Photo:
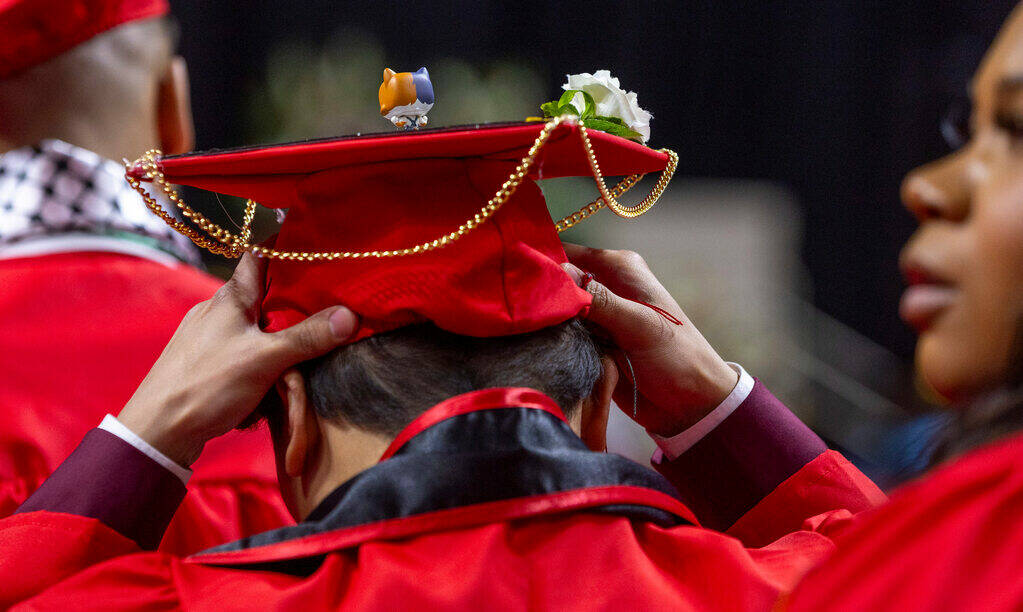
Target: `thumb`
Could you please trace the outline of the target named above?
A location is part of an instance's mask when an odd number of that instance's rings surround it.
[[[355,333],[359,325],[358,316],[343,305],[325,309],[309,317],[305,320],[289,328],[272,334],[275,347],[274,355],[283,362],[279,365],[286,367],[320,356],[335,348]]]

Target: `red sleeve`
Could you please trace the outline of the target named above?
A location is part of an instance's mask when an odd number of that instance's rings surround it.
[[[111,558],[141,551],[137,544],[95,519],[67,514],[40,511],[19,514],[0,520],[0,576],[0,608],[7,609],[15,603],[32,596],[86,568]]]
[[[177,610],[185,608],[175,581],[177,558],[163,553],[141,553],[122,556],[84,570],[22,602],[13,610],[68,610],[95,609],[100,606],[105,610]]]
[[[0,548],[5,552],[0,557],[0,609],[94,609],[100,601],[105,609],[136,609],[144,603],[146,609],[176,609],[180,605],[172,571],[176,558],[166,554],[141,552],[137,544],[95,519],[67,514],[41,511],[14,515],[0,521]]]
[[[747,547],[760,547],[798,530],[814,531],[830,537],[854,515],[881,505],[887,498],[879,488],[838,452],[829,450],[824,452],[782,483],[728,529],[727,533],[742,540]]]
[[[837,511],[858,512],[881,503],[886,498],[875,485],[839,454],[828,450],[825,444],[757,380],[748,398],[721,424],[684,454],[672,461],[665,461],[654,467],[673,483],[703,525],[734,534],[750,546],[761,546],[804,526],[804,521],[826,512]]]
[[[185,492],[184,485],[175,476],[131,445],[106,431],[96,429],[89,432],[75,450],[13,515],[0,521],[0,609],[30,597],[101,562],[156,547]]]

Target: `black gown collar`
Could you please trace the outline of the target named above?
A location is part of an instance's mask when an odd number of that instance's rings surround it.
[[[596,487],[622,485],[649,489],[678,498],[676,491],[662,476],[619,455],[591,452],[569,427],[556,404],[540,392],[528,389],[490,389],[454,397],[425,412],[398,436],[378,464],[358,474],[329,494],[303,522],[220,546],[200,554],[237,551],[376,522],[484,503]],[[659,508],[640,505],[615,505],[589,510],[622,515],[668,527],[688,522],[683,517]]]

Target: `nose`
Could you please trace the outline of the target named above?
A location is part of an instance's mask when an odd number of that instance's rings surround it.
[[[901,189],[901,198],[906,208],[921,222],[939,219],[950,221],[961,221],[969,214],[971,191],[971,184],[968,155],[961,151],[943,158],[929,163],[910,172],[903,181]]]

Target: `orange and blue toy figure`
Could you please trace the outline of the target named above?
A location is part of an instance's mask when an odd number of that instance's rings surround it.
[[[397,73],[388,68],[383,70],[383,82],[379,90],[380,113],[400,129],[416,129],[427,124],[426,115],[434,105],[433,87],[427,69],[422,66],[418,71]]]

